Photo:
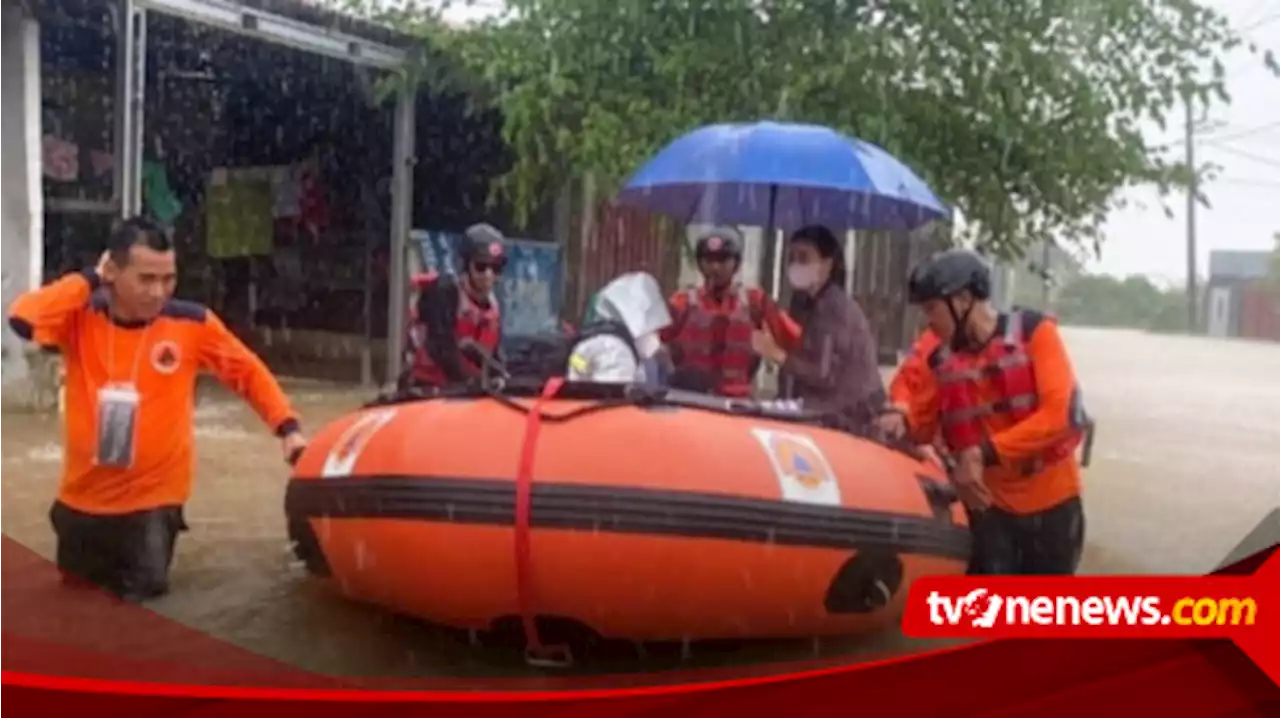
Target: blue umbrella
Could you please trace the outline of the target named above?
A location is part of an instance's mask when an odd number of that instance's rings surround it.
[[[910,229],[950,215],[950,210],[908,167],[878,146],[817,125],[765,122],[750,124],[716,124],[697,129],[673,141],[631,177],[619,195],[619,201],[657,211],[686,223],[700,222],[750,225],[791,231],[816,222],[837,231],[852,229]]]

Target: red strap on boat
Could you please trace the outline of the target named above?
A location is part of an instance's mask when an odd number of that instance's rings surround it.
[[[539,637],[533,613],[534,589],[531,573],[530,519],[531,515],[531,492],[538,435],[542,424],[541,408],[544,401],[554,398],[564,384],[564,377],[553,377],[546,384],[540,396],[534,401],[528,414],[519,467],[516,475],[515,524],[514,536],[517,591],[517,599],[527,645],[527,650],[532,653],[541,653],[544,648]]]

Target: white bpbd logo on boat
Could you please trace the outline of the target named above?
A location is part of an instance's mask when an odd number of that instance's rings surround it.
[[[358,458],[372,436],[395,416],[396,408],[386,408],[371,411],[363,415],[344,431],[326,457],[321,474],[325,478],[349,476]]]
[[[837,506],[841,505],[840,489],[834,473],[821,450],[811,438],[801,434],[758,428],[751,430],[764,449],[779,482],[783,500]]]

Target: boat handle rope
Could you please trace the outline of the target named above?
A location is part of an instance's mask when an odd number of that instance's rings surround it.
[[[553,423],[567,422],[592,413],[627,407],[651,408],[664,406],[706,411],[725,415],[773,420],[832,429],[869,441],[920,462],[928,462],[927,456],[910,441],[879,436],[842,427],[831,421],[831,416],[820,413],[792,414],[761,411],[759,405],[730,398],[713,398],[686,391],[667,389],[658,391],[629,387],[622,398],[593,399],[596,403],[558,414],[543,414],[541,408],[546,396],[526,408],[507,396],[507,382],[512,378],[502,363],[469,340],[463,340],[470,348],[474,348],[483,358],[486,371],[478,386],[460,387],[422,392],[411,390],[380,396],[365,406],[378,406],[414,401],[428,401],[436,399],[490,398],[506,408],[525,414],[526,418],[535,412],[542,415],[538,418]],[[567,381],[562,375],[547,380],[544,389],[555,383],[558,392]],[[1086,442],[1086,456],[1091,452],[1093,435],[1091,426]],[[499,374],[495,379],[488,376],[490,368]]]
[[[555,397],[564,384],[564,378],[556,377],[548,381],[526,416],[525,433],[516,480],[514,542],[517,602],[526,641],[525,660],[530,665],[538,667],[562,668],[574,663],[569,645],[544,645],[540,638],[534,614],[535,598],[535,587],[531,571],[531,538],[530,533],[532,488],[537,442],[543,418],[541,404]]]
[[[744,409],[741,403],[726,401],[722,407],[714,401],[694,401],[678,392],[675,396],[634,394],[623,398],[593,399],[594,403],[559,414],[543,413],[540,400],[529,406],[523,406],[504,393],[502,389],[488,386],[478,390],[447,391],[370,402],[369,406],[392,404],[410,401],[428,401],[439,399],[489,398],[506,408],[528,416],[534,412],[541,413],[540,419],[552,423],[564,423],[593,413],[631,407],[648,408],[664,406],[706,411],[725,415],[791,422],[839,431],[872,442],[921,462],[929,460],[913,443],[900,439],[887,439],[851,431],[820,421],[818,417],[809,417],[798,421],[792,417],[759,413]],[[565,381],[564,377],[553,377],[550,381],[558,381],[562,386]]]

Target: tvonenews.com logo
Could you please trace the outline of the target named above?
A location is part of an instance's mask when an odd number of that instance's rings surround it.
[[[1254,574],[1245,575],[1177,576],[922,576],[913,581],[908,591],[901,625],[904,635],[913,638],[970,639],[1154,639],[1229,639],[1256,660],[1268,656],[1280,657],[1273,649],[1280,621],[1280,551]],[[1270,673],[1280,681],[1280,664]]]
[[[935,626],[969,626],[981,629],[989,629],[999,626],[1253,626],[1256,620],[1258,603],[1252,598],[1181,597],[1172,602],[1171,609],[1165,612],[1161,596],[1059,596],[1003,595],[979,588],[960,596],[949,596],[934,590],[925,595],[929,620]]]

